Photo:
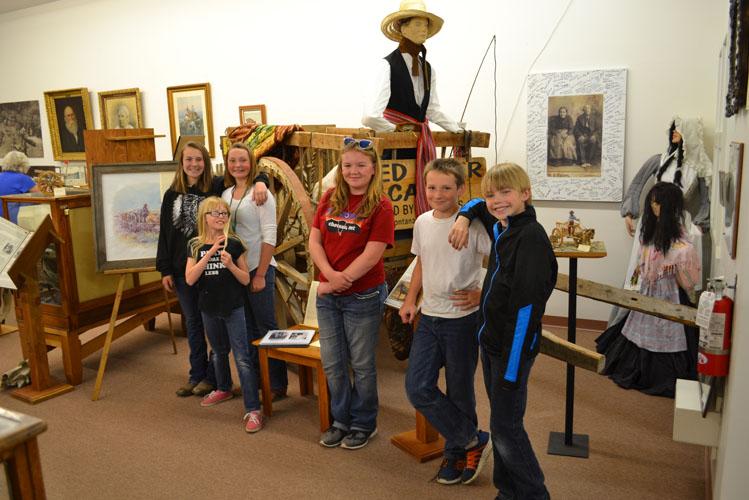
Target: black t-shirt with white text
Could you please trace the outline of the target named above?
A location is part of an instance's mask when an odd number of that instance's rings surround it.
[[[247,293],[246,289],[222,263],[220,257],[221,252],[217,251],[209,260],[197,283],[199,296],[198,306],[201,311],[213,316],[226,316],[235,309],[244,305],[244,298],[243,294]],[[225,249],[231,256],[235,264],[245,251],[244,247],[240,241],[230,237]],[[206,244],[199,248],[195,261],[199,261],[211,248],[213,244]]]

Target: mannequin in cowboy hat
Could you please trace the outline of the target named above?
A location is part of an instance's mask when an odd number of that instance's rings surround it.
[[[422,150],[423,165],[417,165],[417,179],[422,177],[420,173],[427,162],[436,156],[428,127],[428,122],[434,122],[447,131],[462,132],[462,127],[441,110],[436,90],[436,75],[426,59],[426,50],[423,43],[441,30],[443,19],[427,11],[423,1],[413,0],[402,0],[399,10],[386,16],[380,26],[385,36],[399,44],[397,48],[383,59],[378,67],[373,89],[366,101],[362,124],[380,132],[392,132],[408,124],[421,134],[418,147]],[[425,197],[420,196],[417,188],[417,215],[429,209]],[[398,150],[398,158],[417,158],[416,151]]]

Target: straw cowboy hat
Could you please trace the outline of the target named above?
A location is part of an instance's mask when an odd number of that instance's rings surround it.
[[[381,24],[381,29],[385,36],[393,41],[400,42],[402,39],[399,23],[403,20],[412,17],[423,17],[429,19],[429,25],[427,39],[439,32],[444,22],[444,20],[438,16],[427,11],[423,1],[415,0],[402,0],[400,4],[400,9],[396,12],[392,13],[385,17]]]

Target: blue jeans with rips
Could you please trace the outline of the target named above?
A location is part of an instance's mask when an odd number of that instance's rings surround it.
[[[478,433],[474,384],[474,379],[478,358],[478,342],[476,334],[478,327],[478,312],[459,318],[444,318],[422,315],[412,341],[405,383],[407,395],[411,403],[437,430],[445,439],[445,458],[460,459],[465,457],[465,448]],[[445,370],[446,394],[438,388],[439,371],[443,366]]]
[[[207,344],[205,337],[204,327],[200,312],[198,308],[198,291],[197,286],[188,286],[184,277],[173,276],[174,285],[186,326],[186,335],[188,340],[190,369],[189,378],[190,383],[197,384],[204,380],[214,386],[216,385],[216,378],[211,357],[208,353]]]
[[[544,483],[544,475],[538,462],[523,424],[523,420],[526,408],[528,379],[535,358],[529,358],[521,361],[520,379],[516,388],[511,390],[504,388],[500,382],[503,374],[498,357],[489,354],[482,348],[481,355],[484,379],[491,410],[490,423],[494,462],[493,482],[498,491],[497,500],[536,500],[549,499],[549,494]]]
[[[203,312],[202,317],[210,343],[214,351],[214,361],[217,383],[217,389],[223,391],[232,391],[231,375],[228,355],[232,350],[240,381],[246,411],[259,410],[260,406],[258,391],[258,377],[250,353],[250,348],[247,337],[244,307],[238,307],[226,316],[215,316]]]
[[[249,335],[249,342],[264,337],[269,330],[278,329],[275,316],[274,300],[275,294],[275,270],[274,266],[268,266],[265,277],[266,285],[264,289],[258,292],[252,292],[249,287],[245,302],[245,315],[247,331]],[[288,384],[286,361],[269,358],[269,372],[271,389],[285,392]],[[256,346],[250,345],[250,351],[255,362],[255,366],[259,366],[257,350]],[[250,273],[251,280],[255,276],[257,268]]]
[[[387,295],[387,285],[383,284],[360,292],[347,295],[327,294],[317,298],[317,310],[322,363],[329,387],[333,425],[345,431],[360,430],[370,432],[375,430],[378,410],[378,400],[375,355],[379,328]],[[349,367],[353,374],[353,381],[349,374]]]

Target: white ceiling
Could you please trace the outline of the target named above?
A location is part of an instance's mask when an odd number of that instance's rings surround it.
[[[27,8],[47,3],[51,3],[58,0],[0,0],[0,14],[6,13]]]

